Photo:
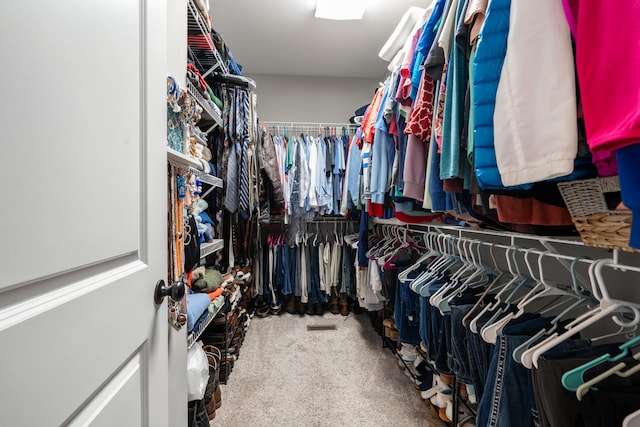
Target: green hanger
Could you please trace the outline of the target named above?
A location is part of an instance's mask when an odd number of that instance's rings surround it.
[[[621,353],[615,356],[612,356],[608,353],[601,356],[593,360],[571,370],[565,373],[562,377],[562,384],[568,391],[577,391],[578,387],[584,383],[584,374],[587,370],[606,362],[617,362],[630,355],[630,349],[640,343],[640,336],[638,336],[619,346]]]

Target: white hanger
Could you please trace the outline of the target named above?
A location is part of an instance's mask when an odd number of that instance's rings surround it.
[[[499,269],[498,264],[496,260],[494,252],[495,246],[493,243],[490,243],[490,254],[493,261],[494,270],[496,277],[488,285],[483,293],[479,297],[474,305],[468,313],[464,316],[462,320],[462,324],[466,327],[471,318],[475,316],[475,310],[484,303],[485,298],[502,279],[507,273]]]
[[[622,427],[640,427],[640,410],[638,410],[626,416],[623,422],[623,423]]]
[[[515,349],[512,353],[512,357],[517,363],[522,363],[521,359],[522,355],[529,347],[533,343],[539,340],[542,336],[550,334],[556,330],[559,322],[568,314],[580,305],[597,302],[592,296],[586,295],[578,285],[575,270],[575,266],[580,259],[585,259],[582,257],[576,257],[572,262],[570,268],[573,290],[578,299],[574,303],[567,307],[553,319],[552,319],[548,328],[544,328],[539,331],[528,339],[522,344]]]
[[[494,269],[485,265],[482,261],[480,250],[481,242],[477,240],[472,240],[470,248],[471,261],[475,269],[454,292],[449,292],[449,294],[444,296],[438,304],[439,309],[443,312],[450,312],[450,304],[453,300],[455,298],[471,287],[492,285],[497,282],[491,280],[490,282],[486,280],[482,280],[483,278],[487,279],[492,275],[496,276],[499,274]],[[494,246],[492,244],[491,249],[491,256],[494,263],[493,266],[497,265],[493,251]],[[477,253],[476,251],[477,259],[474,255],[472,245],[476,243]]]
[[[529,270],[531,277],[536,280],[536,284],[520,301],[517,305],[518,311],[512,312],[482,329],[482,336],[485,341],[491,343],[495,343],[498,335],[501,335],[503,328],[512,320],[521,317],[525,312],[525,308],[534,301],[544,297],[553,296],[563,296],[578,297],[571,291],[567,291],[554,286],[549,285],[544,278],[542,262],[543,257],[550,253],[546,251],[538,255],[538,267],[539,277],[536,278],[528,258],[529,252],[525,252],[525,262]],[[551,309],[557,308],[557,306],[553,306]]]
[[[448,235],[443,235],[442,246],[440,250],[443,257],[432,264],[432,268],[423,276],[416,279],[415,285],[415,289],[422,297],[430,296],[428,288],[432,284],[445,277],[445,272],[459,262],[459,258],[455,256],[452,245],[453,241],[453,237]]]
[[[396,241],[392,247],[390,248],[388,252],[378,259],[378,265],[382,267],[395,258],[403,251],[407,250],[414,251],[419,249],[414,240],[409,238],[408,233],[408,229],[406,226],[403,233],[400,232],[400,229],[396,229],[397,234]]]
[[[637,364],[625,371],[621,371],[626,367],[626,362],[620,362],[608,370],[577,387],[576,393],[577,399],[580,401],[589,390],[593,386],[612,375],[616,375],[623,378],[626,378],[640,371],[640,363]],[[640,353],[633,355],[633,359],[640,361]]]
[[[602,266],[615,264],[612,259],[600,259],[592,264],[589,269],[589,275],[593,292],[599,300],[599,306],[585,313],[577,318],[566,326],[566,330],[563,334],[554,333],[547,339],[537,344],[523,353],[521,360],[524,365],[530,368],[532,366],[538,367],[538,360],[540,356],[560,343],[602,319],[609,317],[617,324],[622,327],[632,327],[637,326],[640,321],[640,305],[630,302],[612,299],[607,291],[606,286],[602,277]],[[614,315],[612,315],[618,312],[632,312],[635,318],[630,322],[625,322]]]
[[[470,322],[470,330],[474,333],[478,333],[477,323],[482,316],[489,311],[495,311],[504,302],[507,302],[509,297],[513,295],[526,281],[524,277],[520,273],[515,257],[516,248],[512,246],[505,251],[505,258],[507,262],[509,272],[512,277],[507,283],[503,285],[495,296],[495,301],[486,305]],[[504,301],[502,299],[508,290],[513,292],[511,294],[506,296]]]
[[[422,286],[434,276],[442,262],[447,260],[447,256],[444,250],[444,243],[448,237],[443,234],[435,234],[431,243],[431,247],[436,257],[428,266],[427,269],[413,280],[410,286],[413,291],[420,294]],[[430,295],[422,295],[426,297]]]
[[[458,259],[463,262],[462,267],[457,270],[442,287],[432,294],[429,300],[430,305],[437,307],[446,293],[450,290],[456,288],[460,285],[459,278],[463,276],[473,266],[468,259],[468,254],[466,249],[467,239],[457,239],[456,245],[457,247]]]
[[[417,269],[421,267],[424,262],[436,254],[436,252],[433,248],[433,243],[432,237],[437,236],[437,234],[432,232],[428,232],[423,234],[423,238],[426,249],[428,249],[426,253],[421,256],[413,265],[403,270],[398,274],[398,279],[402,282],[409,283],[416,279],[409,279],[409,274]]]

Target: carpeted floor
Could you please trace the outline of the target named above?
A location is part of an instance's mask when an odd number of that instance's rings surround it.
[[[389,349],[382,349],[382,341],[371,326],[368,314],[345,317],[328,313],[323,316],[300,316],[285,314],[263,318],[253,317],[246,338],[227,384],[222,386],[222,407],[216,411],[216,417],[210,426],[236,427],[307,426],[321,427],[328,426],[387,426],[418,427],[441,426],[445,424],[431,418],[428,408],[403,372],[397,366],[396,360]],[[308,330],[307,325],[336,325],[336,330]]]

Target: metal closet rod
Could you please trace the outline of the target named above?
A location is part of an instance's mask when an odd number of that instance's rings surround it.
[[[358,220],[350,218],[336,217],[319,217],[321,218],[312,219],[304,221],[304,222],[309,223],[322,223],[326,222],[328,223],[330,222],[343,223],[358,222]]]
[[[316,127],[359,127],[359,125],[351,123],[337,123],[315,122],[290,122],[268,121],[263,122],[268,126],[285,126]]]

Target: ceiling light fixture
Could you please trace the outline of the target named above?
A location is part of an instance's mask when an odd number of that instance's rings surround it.
[[[357,20],[363,18],[365,6],[365,0],[317,0],[316,5],[315,17],[317,18],[335,20]]]

